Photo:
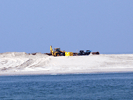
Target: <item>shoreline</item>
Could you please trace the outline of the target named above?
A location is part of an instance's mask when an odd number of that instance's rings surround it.
[[[48,70],[48,72],[40,71],[35,71],[21,72],[4,72],[0,73],[0,76],[25,76],[29,75],[27,76],[34,75],[62,75],[77,74],[101,74],[116,73],[132,73],[133,71],[133,69],[129,68],[131,69],[119,69],[115,70],[117,69],[105,70],[107,69],[102,70],[98,70],[94,69],[96,70],[85,71],[81,71],[67,72],[51,72],[53,71],[49,72]]]

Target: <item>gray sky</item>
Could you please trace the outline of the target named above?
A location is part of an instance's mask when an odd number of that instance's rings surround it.
[[[50,52],[48,47],[52,44],[53,48],[58,47],[62,50],[75,52],[78,50],[86,50],[88,49],[94,51],[98,51],[101,53],[129,53],[133,53],[133,39],[132,41],[133,35],[133,0],[0,0],[0,53],[7,52],[25,52],[29,53],[38,52],[43,52],[41,53]]]

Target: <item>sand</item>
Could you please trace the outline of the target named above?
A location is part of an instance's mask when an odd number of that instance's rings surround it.
[[[123,72],[133,72],[133,54],[106,54],[94,55],[90,54],[89,56],[68,56],[70,57],[62,56],[58,57],[48,56],[44,54],[38,53],[35,55],[27,54],[24,52],[9,52],[5,53],[1,53],[0,56],[0,75],[21,75],[48,74],[54,75],[59,74],[72,74],[91,73],[113,73],[118,72],[116,73]]]

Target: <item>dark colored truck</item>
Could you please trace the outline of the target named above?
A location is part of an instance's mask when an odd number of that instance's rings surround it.
[[[85,50],[79,50],[81,51],[77,54],[80,55],[88,55],[92,52],[90,50],[86,50],[86,52],[83,51]]]

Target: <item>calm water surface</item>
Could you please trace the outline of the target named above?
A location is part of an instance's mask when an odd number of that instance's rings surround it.
[[[58,75],[39,75],[21,76],[0,76],[0,100],[133,100],[133,73],[113,73],[111,74],[84,74]]]

